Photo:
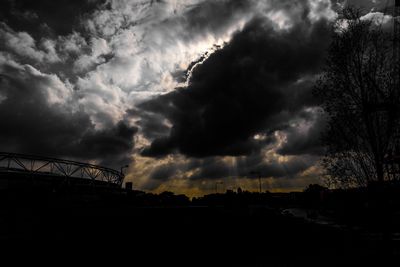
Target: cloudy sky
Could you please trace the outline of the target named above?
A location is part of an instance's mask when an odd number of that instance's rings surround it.
[[[0,151],[34,154],[73,159],[118,168],[129,163],[126,181],[132,181],[135,188],[155,192],[167,190],[194,196],[215,191],[217,181],[221,190],[238,188],[257,190],[259,181],[250,172],[255,171],[262,174],[264,190],[277,191],[300,190],[310,183],[319,182],[320,170],[318,160],[324,151],[317,138],[324,127],[325,119],[318,102],[312,95],[313,84],[320,74],[331,35],[332,24],[343,1],[315,0],[44,0],[3,0],[0,4]],[[363,7],[368,16],[379,15],[388,1],[354,0],[350,3]]]

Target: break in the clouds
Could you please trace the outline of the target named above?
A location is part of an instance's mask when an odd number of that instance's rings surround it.
[[[312,86],[321,71],[333,21],[339,8],[346,4],[363,4],[366,19],[377,19],[385,9],[383,1],[339,1],[317,0],[286,1],[270,0],[187,0],[116,0],[56,1],[4,0],[0,5],[0,116],[2,123],[0,138],[0,150],[62,157],[93,162],[117,168],[130,162],[128,178],[139,188],[153,190],[170,190],[199,194],[206,192],[216,179],[245,184],[250,190],[254,185],[250,171],[260,171],[272,187],[296,189],[316,179],[319,171],[316,163],[323,150],[319,142],[319,134],[324,127],[324,117],[317,100],[312,97]]]

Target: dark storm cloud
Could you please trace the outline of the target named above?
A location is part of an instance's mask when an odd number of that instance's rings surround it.
[[[179,166],[172,164],[165,164],[155,169],[150,176],[150,178],[155,180],[166,181],[172,177],[176,174],[180,166]]]
[[[133,136],[136,132],[136,128],[129,126],[123,121],[102,130],[96,130],[88,115],[80,109],[74,110],[69,105],[62,103],[49,103],[49,99],[55,98],[51,94],[58,89],[62,95],[62,90],[67,90],[56,76],[44,75],[28,65],[23,66],[9,65],[2,65],[0,80],[0,119],[2,126],[0,133],[0,146],[2,151],[26,153],[62,157],[71,157],[77,159],[88,160],[95,159],[108,166],[120,166],[119,164],[129,162],[130,153],[134,145]],[[49,87],[53,91],[48,91]]]
[[[194,159],[187,165],[189,171],[198,170],[188,178],[192,179],[220,179],[220,178],[232,176],[232,167],[230,166],[220,158],[211,157],[203,159]]]
[[[309,120],[303,123],[308,124],[310,124],[308,129],[302,129],[302,127],[290,127],[285,130],[286,138],[286,142],[277,151],[278,154],[285,155],[299,155],[306,154],[319,155],[323,155],[325,151],[321,141],[321,133],[325,130],[326,124],[326,117],[321,113],[315,114],[314,118],[309,118]]]
[[[272,159],[267,162],[262,154],[254,154],[246,157],[239,158],[237,161],[237,168],[239,171],[239,176],[253,178],[257,178],[257,175],[251,173],[255,171],[261,174],[262,177],[272,177],[276,178],[283,177],[292,177],[306,170],[315,164],[317,157],[309,155],[304,155],[300,157],[293,157],[286,160],[287,161],[280,162],[276,159]]]
[[[16,31],[24,31],[28,32],[38,39],[44,35],[65,35],[71,33],[75,27],[79,27],[80,20],[84,15],[89,13],[106,2],[103,0],[41,0],[5,0],[0,2],[0,20],[6,23]]]
[[[204,62],[196,67],[193,72],[187,88],[182,88],[142,104],[140,108],[145,111],[164,115],[172,125],[170,135],[155,139],[150,146],[141,153],[146,156],[160,156],[175,152],[179,152],[188,156],[201,157],[220,155],[245,155],[259,151],[260,145],[251,137],[260,132],[271,132],[282,127],[294,115],[306,106],[315,105],[315,100],[310,97],[310,84],[301,82],[302,77],[317,74],[323,62],[324,52],[329,43],[330,29],[327,22],[322,20],[314,24],[305,19],[288,31],[275,31],[269,22],[262,19],[254,19],[240,32],[235,35],[229,44],[214,53]]]
[[[162,114],[145,112],[134,108],[127,110],[127,115],[133,118],[138,118],[136,124],[141,130],[145,135],[149,139],[153,140],[157,138],[161,138],[169,133],[169,127],[162,121],[166,120]]]
[[[100,157],[102,161],[107,162],[110,164],[118,164],[130,162],[129,155],[134,146],[133,137],[137,131],[136,127],[129,126],[125,121],[119,121],[118,123],[110,128],[99,130],[91,129],[84,134],[79,142],[79,146],[74,149],[80,149],[79,153],[86,152],[88,158],[96,158]]]

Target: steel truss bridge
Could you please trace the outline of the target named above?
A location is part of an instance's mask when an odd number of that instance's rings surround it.
[[[52,176],[68,178],[85,179],[89,179],[94,183],[99,182],[108,183],[112,185],[121,187],[124,179],[124,175],[122,172],[109,168],[75,161],[38,156],[21,154],[0,152],[0,173],[17,173],[28,174],[34,176]]]

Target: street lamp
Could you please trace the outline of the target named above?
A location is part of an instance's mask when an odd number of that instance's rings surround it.
[[[261,172],[257,171],[251,171],[250,174],[253,175],[258,175],[259,183],[259,190],[260,194],[262,192],[261,179]]]

